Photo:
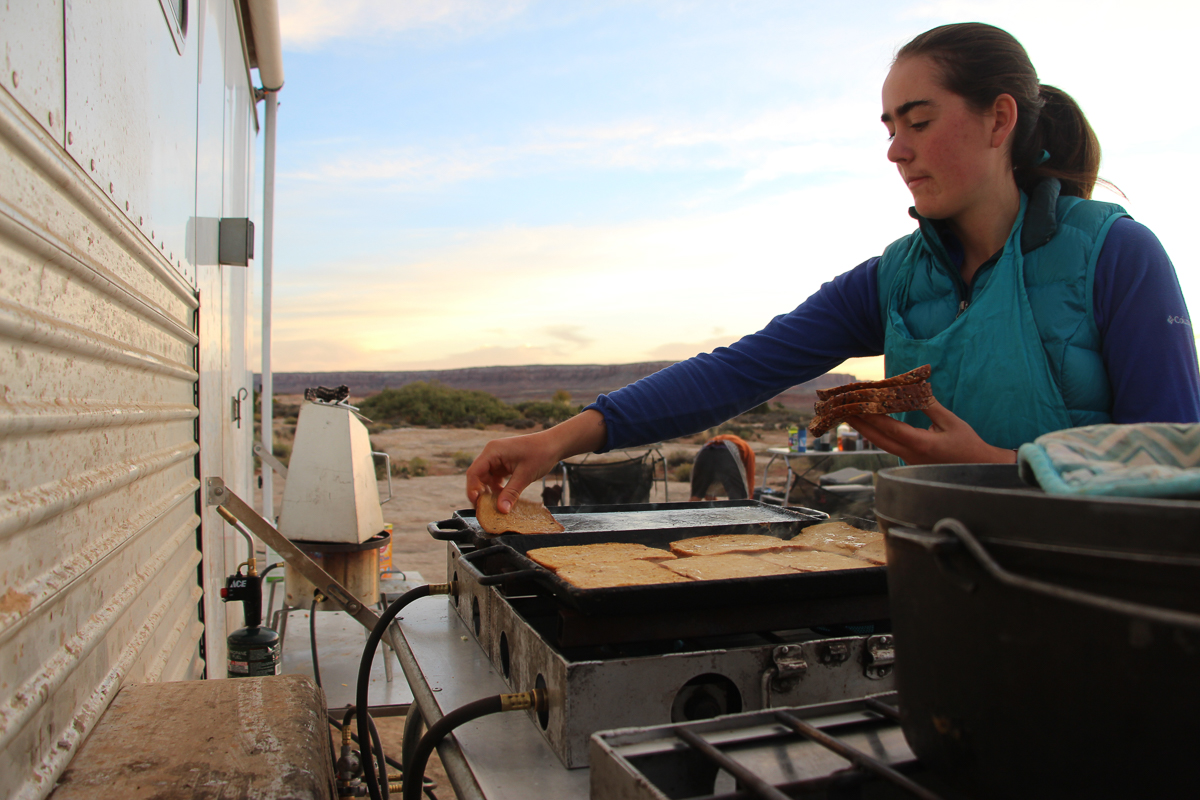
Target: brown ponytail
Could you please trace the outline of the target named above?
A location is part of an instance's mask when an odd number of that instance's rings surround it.
[[[899,50],[894,61],[921,56],[929,57],[938,65],[944,88],[964,98],[971,107],[980,110],[990,107],[998,95],[1006,93],[1013,97],[1018,107],[1018,121],[1011,140],[1011,155],[1015,179],[1022,190],[1029,192],[1044,178],[1053,177],[1061,181],[1061,194],[1089,198],[1097,181],[1101,152],[1098,140],[1081,109],[1068,94],[1057,88],[1039,83],[1036,72],[1023,46],[1005,30],[981,23],[960,23],[938,27],[917,36]]]

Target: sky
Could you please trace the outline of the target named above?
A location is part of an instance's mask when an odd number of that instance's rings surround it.
[[[682,359],[735,341],[800,304],[824,282],[873,256],[913,228],[910,196],[887,158],[879,89],[898,46],[940,23],[977,20],[1003,26],[1024,43],[1043,81],[1071,92],[1088,115],[1104,149],[1101,173],[1126,195],[1097,192],[1097,199],[1116,200],[1159,236],[1175,264],[1191,310],[1200,309],[1200,271],[1195,263],[1191,192],[1200,182],[1200,108],[1191,93],[1198,4],[1145,1],[870,2],[621,0],[280,0],[286,83],[279,97],[272,363],[275,371],[399,370],[535,364],[601,364]],[[867,379],[882,377],[882,358],[851,361],[841,369]]]

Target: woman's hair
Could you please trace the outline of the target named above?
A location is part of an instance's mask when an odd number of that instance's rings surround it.
[[[1014,97],[1018,110],[1017,124],[1012,137],[1011,155],[1015,178],[1019,187],[1028,193],[1042,178],[1053,177],[1062,181],[1061,194],[1089,198],[1097,181],[1101,154],[1099,142],[1081,109],[1068,94],[1052,86],[1041,84],[1025,49],[1012,35],[996,27],[980,23],[961,23],[937,27],[914,38],[898,51],[895,60],[923,56],[931,58],[939,69],[943,87],[965,99],[969,106],[977,110],[987,109],[1001,93]],[[1043,161],[1043,151],[1050,156]]]

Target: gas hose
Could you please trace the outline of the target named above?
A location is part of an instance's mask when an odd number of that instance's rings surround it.
[[[316,620],[317,606],[324,598],[319,590],[315,590],[310,610],[309,626],[311,659],[313,668],[315,682],[319,688],[323,688],[319,662],[316,634]]]
[[[475,701],[452,711],[433,724],[419,742],[412,756],[412,761],[403,777],[403,800],[420,800],[425,767],[432,752],[445,736],[463,723],[494,713],[530,709],[545,711],[547,696],[544,689],[536,689],[529,692],[499,695]]]
[[[368,726],[368,693],[371,666],[379,643],[391,622],[402,609],[413,601],[427,596],[451,594],[454,588],[452,584],[431,584],[415,588],[396,599],[383,613],[368,637],[360,664],[356,689],[356,713],[359,741],[368,741],[366,734]],[[384,800],[386,787],[382,789],[376,773],[376,766],[373,758],[364,758],[363,763],[364,778],[371,796],[372,800]],[[422,782],[419,776],[415,782],[418,799]]]

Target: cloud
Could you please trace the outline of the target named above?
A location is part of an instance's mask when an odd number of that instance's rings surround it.
[[[313,156],[294,160],[307,166],[281,171],[281,179],[351,193],[365,188],[388,192],[420,192],[487,178],[557,176],[572,170],[655,172],[660,171],[741,172],[741,189],[787,177],[878,173],[883,157],[884,129],[875,122],[878,111],[870,102],[837,100],[768,110],[745,118],[703,114],[690,119],[658,119],[643,117],[572,126],[541,124],[499,135],[493,142],[441,141],[427,146],[381,147],[362,141],[334,149],[323,145],[312,148]]]
[[[438,30],[459,35],[468,35],[492,28],[520,14],[531,4],[529,0],[374,0],[285,0],[280,5],[280,28],[285,49],[313,50],[332,40],[378,38],[420,30]]]
[[[583,327],[578,325],[559,325],[555,326],[549,326],[544,329],[545,333],[553,338],[557,339],[577,345],[584,346],[590,345],[593,341],[593,339],[582,334]]]
[[[698,342],[687,343],[681,342],[670,342],[653,347],[645,351],[646,360],[669,360],[674,361],[686,359],[701,353],[708,353],[719,347],[726,347],[741,337],[718,336]]]

